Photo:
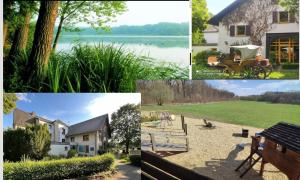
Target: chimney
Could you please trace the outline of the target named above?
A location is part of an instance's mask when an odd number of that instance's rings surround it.
[[[36,116],[36,114],[33,110],[30,114],[32,116]]]

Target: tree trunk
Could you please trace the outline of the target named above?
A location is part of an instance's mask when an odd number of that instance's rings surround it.
[[[18,26],[15,32],[14,37],[14,38],[12,46],[10,50],[9,57],[13,57],[17,55],[22,51],[26,50],[27,43],[28,39],[29,29],[31,16],[31,12],[27,12],[25,13],[24,14],[25,18],[24,19],[24,23],[21,24],[19,28]]]
[[[8,31],[8,24],[4,19],[3,30],[3,44],[5,45],[7,33]]]
[[[31,76],[38,75],[36,76],[41,77],[45,71],[47,67],[48,62],[51,52],[51,47],[53,36],[53,32],[58,11],[59,3],[59,1],[41,1],[41,4],[39,12],[38,20],[37,20],[32,49],[29,59],[29,69],[34,70],[32,71],[31,72]]]
[[[126,140],[126,145],[125,143],[126,149],[126,154],[130,153],[129,152],[129,140]]]
[[[63,14],[62,17],[60,19],[59,25],[57,31],[53,45],[52,50],[54,53],[55,51],[59,37],[61,33],[63,21],[64,19]]]

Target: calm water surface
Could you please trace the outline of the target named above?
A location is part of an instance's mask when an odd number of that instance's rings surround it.
[[[128,51],[134,52],[137,55],[143,56],[147,56],[153,58],[157,61],[162,62],[172,62],[184,67],[188,66],[189,60],[188,36],[147,36],[109,35],[62,35],[59,40],[57,47],[57,51],[70,51],[75,44],[80,43],[93,45],[98,43],[111,44],[113,43],[116,46],[121,46]]]

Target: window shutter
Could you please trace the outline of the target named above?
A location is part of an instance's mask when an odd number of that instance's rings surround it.
[[[246,36],[250,36],[251,34],[251,28],[248,24],[246,27]]]
[[[273,23],[278,23],[278,12],[274,11],[273,14]]]
[[[235,36],[235,26],[230,26],[230,35],[231,37]]]
[[[289,12],[289,22],[291,23],[295,23],[296,21],[295,17],[296,19],[295,14],[296,13],[293,13]]]

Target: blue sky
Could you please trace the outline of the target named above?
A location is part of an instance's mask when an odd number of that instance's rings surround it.
[[[251,95],[258,95],[268,91],[296,91],[300,91],[300,81],[298,80],[206,80],[206,82],[216,88],[230,91],[240,96]]]
[[[215,15],[226,7],[230,4],[234,2],[236,0],[206,0],[207,2],[207,6],[210,12],[214,14]]]
[[[155,24],[161,22],[175,22],[173,23],[189,22],[190,20],[191,9],[189,5],[189,1],[127,1],[126,3],[127,7],[127,11],[120,15],[115,18],[115,21],[108,24],[113,27],[124,25],[136,25]],[[85,23],[78,23],[79,26],[89,26]],[[58,19],[56,23],[58,26]]]
[[[139,93],[117,93],[113,94],[87,93],[57,93],[59,94],[51,93],[17,93],[19,100],[16,107],[27,112],[35,111],[37,115],[45,118],[50,120],[54,120],[59,119],[70,125],[98,116],[108,113],[109,114],[113,113],[123,105],[128,103],[132,103],[137,104],[141,102],[141,98]],[[3,128],[12,127],[13,119],[13,113],[3,116]]]

